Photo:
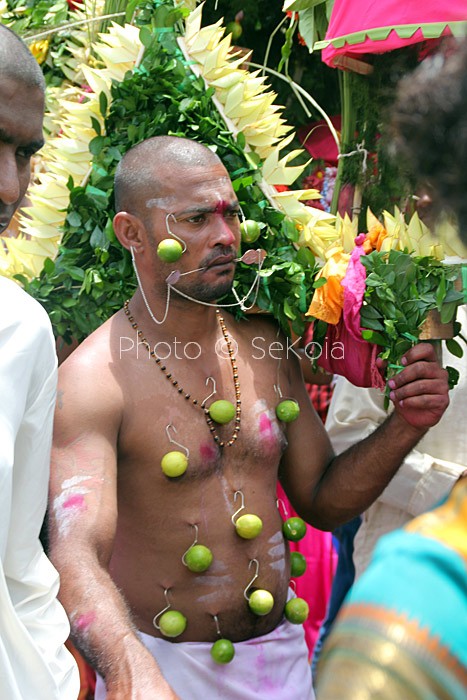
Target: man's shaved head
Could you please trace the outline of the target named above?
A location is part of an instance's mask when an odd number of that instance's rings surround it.
[[[45,89],[45,81],[40,67],[24,42],[13,32],[3,25],[0,24],[0,79],[5,78],[9,78],[23,83],[28,87],[38,87],[44,91]]]
[[[165,195],[167,190],[166,180],[173,171],[177,170],[182,173],[184,169],[194,168],[221,164],[218,156],[205,146],[195,141],[175,136],[158,136],[146,140],[135,146],[125,154],[117,169],[115,177],[115,199],[116,211],[124,211],[144,217],[147,200],[156,199]]]

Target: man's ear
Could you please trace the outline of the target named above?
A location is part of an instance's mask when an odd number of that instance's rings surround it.
[[[115,234],[122,246],[129,250],[133,248],[137,254],[143,251],[146,238],[144,225],[138,217],[124,211],[120,211],[115,216],[113,220],[113,226]]]

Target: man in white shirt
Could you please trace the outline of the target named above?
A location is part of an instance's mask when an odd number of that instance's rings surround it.
[[[440,422],[422,438],[416,448],[405,459],[398,471],[380,496],[365,512],[354,540],[353,559],[357,579],[369,565],[376,544],[383,535],[403,526],[411,519],[432,508],[451,491],[456,482],[467,470],[467,434],[465,430],[465,411],[467,404],[467,352],[460,359],[443,350],[443,364],[452,366],[459,371],[459,384],[450,393],[450,404]],[[336,384],[326,423],[326,427],[336,453],[341,452],[373,432],[378,425],[386,419],[387,412],[384,408],[384,394],[377,389],[357,388],[340,376]],[[467,305],[458,308],[457,319],[461,324],[463,337],[467,337]]]
[[[0,505],[0,698],[7,700],[76,700],[79,690],[79,677],[73,658],[64,645],[69,633],[69,625],[64,611],[56,598],[59,586],[58,574],[44,553],[39,538],[47,501],[52,423],[56,389],[56,358],[50,322],[44,309],[10,280],[0,277]],[[24,195],[30,179],[30,158],[43,144],[42,126],[45,84],[39,67],[26,47],[15,34],[0,25],[0,234],[5,230]]]

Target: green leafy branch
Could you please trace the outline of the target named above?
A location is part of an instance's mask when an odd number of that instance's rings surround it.
[[[365,293],[360,315],[363,338],[382,347],[380,357],[388,362],[388,377],[401,370],[400,359],[418,340],[424,323],[430,311],[437,310],[440,316],[441,323],[448,323],[454,320],[457,307],[463,300],[463,294],[455,289],[454,283],[459,274],[458,266],[447,265],[430,256],[418,257],[402,251],[392,250],[388,253],[374,252],[360,258],[367,272]],[[457,356],[462,356],[463,349],[455,339],[445,341],[450,352]],[[452,386],[457,382],[455,371],[451,367],[450,376]],[[457,323],[454,329],[454,334],[460,330]]]

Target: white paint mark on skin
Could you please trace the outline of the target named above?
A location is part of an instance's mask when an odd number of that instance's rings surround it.
[[[281,573],[285,571],[285,558],[283,557],[274,561],[269,563],[269,567],[274,570],[278,570]]]
[[[268,550],[268,554],[273,558],[284,558],[284,547],[283,543],[275,545]]]
[[[86,475],[78,476],[78,475],[65,480],[62,482],[61,487],[62,491],[71,488],[84,481],[90,480],[96,478],[90,475]]]
[[[222,485],[222,495],[226,506],[227,512],[233,514],[241,504],[241,500],[239,496],[237,496],[237,500],[234,505],[234,499],[233,499],[235,491],[233,491],[231,486],[228,483],[225,477],[222,474],[220,478]]]
[[[216,590],[212,592],[202,596],[196,599],[197,604],[198,603],[208,603],[217,601],[219,598],[220,594],[219,590]]]
[[[269,544],[283,543],[283,536],[281,530],[278,530],[274,535],[269,538],[268,543]]]
[[[77,485],[83,481],[88,480],[92,477],[83,476],[81,477],[76,477],[66,480],[62,483],[62,492],[53,500],[53,509],[54,515],[58,528],[60,537],[66,537],[70,530],[73,523],[78,515],[86,510],[85,495],[90,493],[90,489],[83,486]]]
[[[276,417],[275,411],[273,408],[269,408],[267,402],[263,399],[258,399],[253,406],[253,411],[256,421],[260,425],[265,424],[267,425],[267,431],[264,425],[262,430],[269,434],[264,436],[282,443],[284,437]]]
[[[194,583],[205,586],[205,585],[218,587],[225,584],[225,585],[229,584],[233,582],[233,576],[227,575],[221,576],[199,576],[194,579]]]
[[[173,196],[171,197],[167,197],[153,198],[149,199],[146,203],[146,208],[151,208],[155,207],[161,209],[169,209],[176,203],[177,199]]]

